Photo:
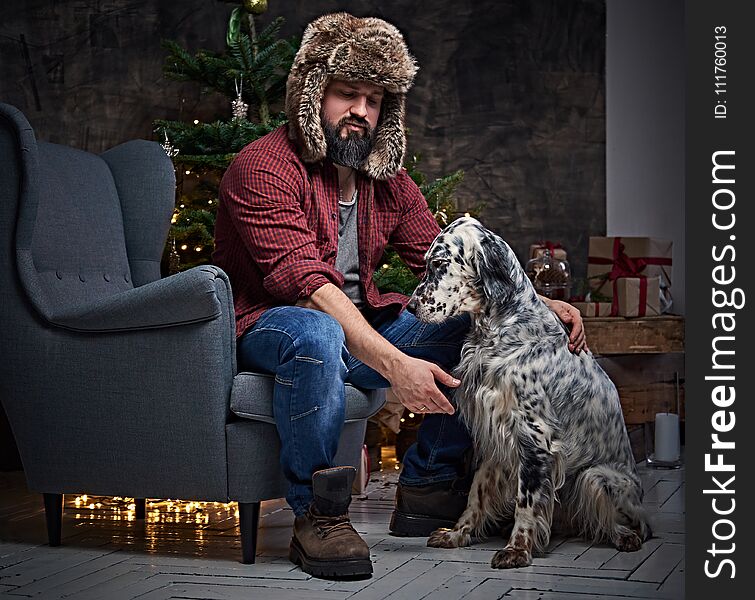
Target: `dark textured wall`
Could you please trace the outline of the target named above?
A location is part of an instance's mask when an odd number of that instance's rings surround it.
[[[197,87],[165,80],[161,73],[165,54],[160,45],[161,38],[177,39],[194,48],[223,49],[230,5],[210,0],[171,2],[164,0],[76,0],[63,2],[55,0],[4,0],[0,5],[0,100],[16,105],[27,115],[39,138],[97,152],[133,137],[152,137],[152,121],[157,118],[193,118],[204,115],[213,119],[216,102],[205,108]]]
[[[367,0],[290,2],[271,0],[263,23],[280,14],[288,19],[283,33],[300,36],[306,23],[322,13],[345,9],[358,16],[379,15],[399,26],[422,67],[408,102],[409,149],[423,155],[423,169],[433,178],[461,167],[467,174],[458,194],[460,210],[483,203],[482,220],[508,240],[523,259],[530,241],[545,238],[564,243],[577,273],[583,273],[589,235],[605,232],[605,0],[371,1]],[[164,54],[159,45],[160,38],[178,39],[190,48],[222,49],[230,4],[209,0],[174,2],[163,0],[58,1],[40,0],[24,2],[3,2],[0,11],[0,99],[24,110],[40,138],[97,151],[133,137],[150,137],[153,118],[213,119],[231,114],[226,100],[201,97],[195,86],[167,81],[160,75]]]

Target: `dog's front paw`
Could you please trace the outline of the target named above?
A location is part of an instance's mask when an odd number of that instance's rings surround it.
[[[468,546],[471,541],[471,536],[460,531],[444,528],[439,528],[432,533],[428,539],[426,546],[438,548],[454,548]]]
[[[502,550],[497,551],[491,562],[491,567],[499,569],[503,569],[523,567],[531,565],[532,561],[532,557],[530,552],[524,549],[508,546]]]
[[[617,537],[614,544],[617,549],[622,552],[632,552],[640,550],[642,544],[642,540],[638,534],[632,531],[632,532]]]

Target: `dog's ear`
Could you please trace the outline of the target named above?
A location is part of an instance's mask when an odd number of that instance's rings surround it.
[[[493,237],[485,237],[481,242],[477,252],[478,287],[486,298],[500,304],[507,303],[513,291],[513,282],[511,278],[508,252],[506,248]]]

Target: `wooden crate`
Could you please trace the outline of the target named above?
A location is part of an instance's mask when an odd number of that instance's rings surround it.
[[[676,412],[676,387],[674,383],[656,382],[658,383],[640,383],[632,385],[617,386],[626,425],[653,422],[657,413],[664,412]],[[679,384],[679,414],[680,420],[684,420],[684,386]]]
[[[598,357],[598,362],[617,387],[623,411],[625,422],[629,425],[654,422],[656,412],[678,412],[680,419],[684,420],[684,395],[685,376],[684,353],[661,353],[610,355]],[[679,389],[677,398],[677,384]]]
[[[583,319],[588,345],[593,353],[598,356],[621,354],[652,354],[684,351],[684,318],[676,315],[664,315],[656,317],[630,318],[618,317],[595,317]]]

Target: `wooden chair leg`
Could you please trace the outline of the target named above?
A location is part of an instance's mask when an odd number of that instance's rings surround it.
[[[146,515],[146,498],[135,498],[135,518],[141,520],[145,519]]]
[[[241,535],[242,553],[242,564],[251,564],[255,563],[258,527],[260,510],[260,502],[248,503],[239,502],[239,522]]]
[[[63,503],[63,494],[43,493],[44,500],[45,512],[49,544],[51,547],[60,546],[61,542]]]

